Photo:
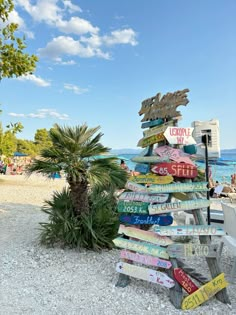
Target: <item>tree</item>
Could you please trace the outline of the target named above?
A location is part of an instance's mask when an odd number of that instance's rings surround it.
[[[30,140],[18,139],[17,140],[17,147],[16,151],[27,154],[28,155],[32,157],[36,156],[38,152],[37,149],[37,148],[34,142]]]
[[[35,144],[37,145],[39,150],[50,147],[52,144],[52,142],[50,138],[49,133],[46,129],[47,128],[43,128],[41,129],[37,129],[34,138]]]
[[[7,157],[13,156],[15,151],[16,151],[17,145],[17,140],[15,134],[10,131],[6,131],[3,135],[2,137],[1,150],[1,154],[5,155]]]
[[[127,172],[120,167],[116,158],[109,158],[98,159],[96,156],[109,153],[109,149],[101,144],[100,140],[103,134],[99,132],[100,127],[88,128],[86,124],[74,127],[63,127],[56,125],[49,131],[49,135],[52,142],[52,146],[42,150],[39,158],[35,159],[28,169],[29,174],[36,172],[46,175],[52,175],[56,172],[64,171],[69,187],[74,211],[79,218],[82,213],[89,213],[90,209],[89,204],[89,191],[94,188],[107,189],[123,188],[127,179]]]
[[[35,69],[38,58],[34,55],[30,55],[24,52],[26,47],[25,42],[25,38],[21,39],[21,38],[15,36],[15,34],[18,29],[18,25],[15,23],[8,23],[9,14],[13,11],[14,5],[12,0],[0,0],[0,19],[4,23],[0,23],[0,80],[5,77],[10,78],[16,76],[16,77],[21,76],[27,74],[31,74]]]

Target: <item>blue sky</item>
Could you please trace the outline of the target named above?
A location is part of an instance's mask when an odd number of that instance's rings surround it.
[[[90,127],[101,126],[103,144],[113,149],[124,148],[136,148],[138,140],[142,137],[141,118],[138,114],[143,100],[159,93],[163,94],[188,88],[189,105],[178,107],[183,117],[179,125],[188,128],[193,120],[202,120],[219,119],[220,124],[221,148],[236,148],[236,101],[235,91],[236,83],[236,0],[230,0],[147,0],[121,0],[117,1],[107,0],[60,1],[52,0],[17,0],[10,20],[18,23],[20,27],[20,34],[26,34],[27,52],[36,54],[39,58],[36,71],[33,75],[15,79],[3,79],[0,85],[0,101],[3,112],[0,118],[4,125],[10,122],[22,121],[25,130],[17,137],[27,139],[33,139],[36,130],[42,128],[50,129],[55,122],[64,125],[75,125],[85,123]]]

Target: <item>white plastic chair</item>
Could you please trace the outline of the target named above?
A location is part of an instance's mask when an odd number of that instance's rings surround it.
[[[233,254],[234,256],[233,266],[230,275],[230,282],[233,282],[234,276],[236,276],[236,204],[227,204],[223,202],[222,203],[222,207],[224,214],[224,230],[226,234],[225,236],[222,236],[222,240],[220,245],[219,254],[219,258],[220,258],[224,244],[228,247]]]

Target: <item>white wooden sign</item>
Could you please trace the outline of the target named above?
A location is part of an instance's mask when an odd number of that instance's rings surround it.
[[[164,133],[164,135],[167,140],[170,144],[178,144],[187,145],[196,144],[196,142],[192,136],[192,133],[194,128],[189,127],[185,128],[177,127],[168,127]]]

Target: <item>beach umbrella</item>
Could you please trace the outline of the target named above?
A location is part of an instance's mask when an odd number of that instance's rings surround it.
[[[14,157],[21,157],[28,156],[28,154],[26,154],[19,152],[15,152],[14,155]]]

